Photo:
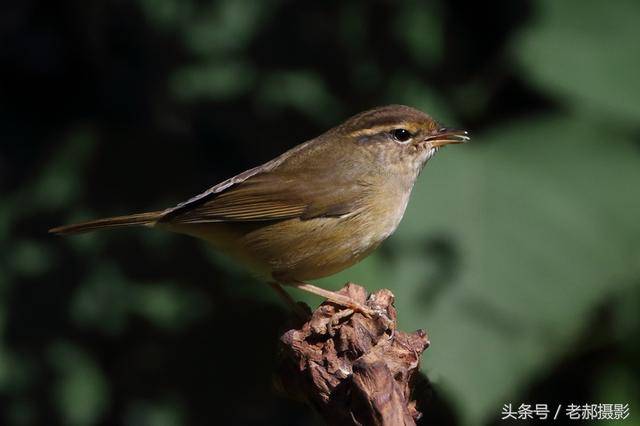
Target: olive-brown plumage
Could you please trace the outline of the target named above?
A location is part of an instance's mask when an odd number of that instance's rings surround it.
[[[242,261],[258,273],[284,284],[295,284],[333,274],[363,259],[396,229],[403,215],[415,180],[425,164],[442,145],[468,141],[467,132],[444,129],[428,115],[407,106],[391,105],[370,110],[352,117],[342,124],[262,165],[239,174],[176,206],[162,211],[111,218],[52,229],[53,233],[70,234],[106,228],[130,225],[144,225],[190,235],[207,240],[219,249]]]

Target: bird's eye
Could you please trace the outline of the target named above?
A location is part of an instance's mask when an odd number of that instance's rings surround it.
[[[412,135],[408,130],[404,129],[396,129],[391,132],[391,133],[394,139],[395,139],[400,142],[406,142],[413,137],[412,136]]]

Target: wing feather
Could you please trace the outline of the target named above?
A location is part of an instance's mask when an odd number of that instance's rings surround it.
[[[340,216],[358,209],[371,186],[352,176],[337,177],[319,167],[317,162],[312,158],[301,159],[301,150],[308,146],[311,150],[318,146],[318,140],[312,140],[293,149],[279,157],[263,165],[237,175],[182,203],[171,209],[166,210],[159,221],[180,224],[194,224],[216,222],[269,221],[296,218],[307,219],[324,216]]]

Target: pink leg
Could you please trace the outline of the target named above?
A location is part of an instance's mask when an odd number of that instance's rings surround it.
[[[284,283],[286,284],[319,296],[341,306],[351,309],[355,312],[359,312],[368,316],[372,316],[376,313],[374,310],[356,301],[349,297],[339,293],[321,288],[308,283],[298,282],[291,283]]]

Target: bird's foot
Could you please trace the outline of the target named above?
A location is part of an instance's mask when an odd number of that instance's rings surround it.
[[[300,289],[322,297],[335,304],[347,308],[343,313],[345,317],[354,313],[359,313],[368,318],[379,318],[384,325],[390,328],[394,322],[389,316],[385,308],[374,303],[373,307],[364,304],[348,295],[328,290],[306,283],[299,282],[290,284]]]

